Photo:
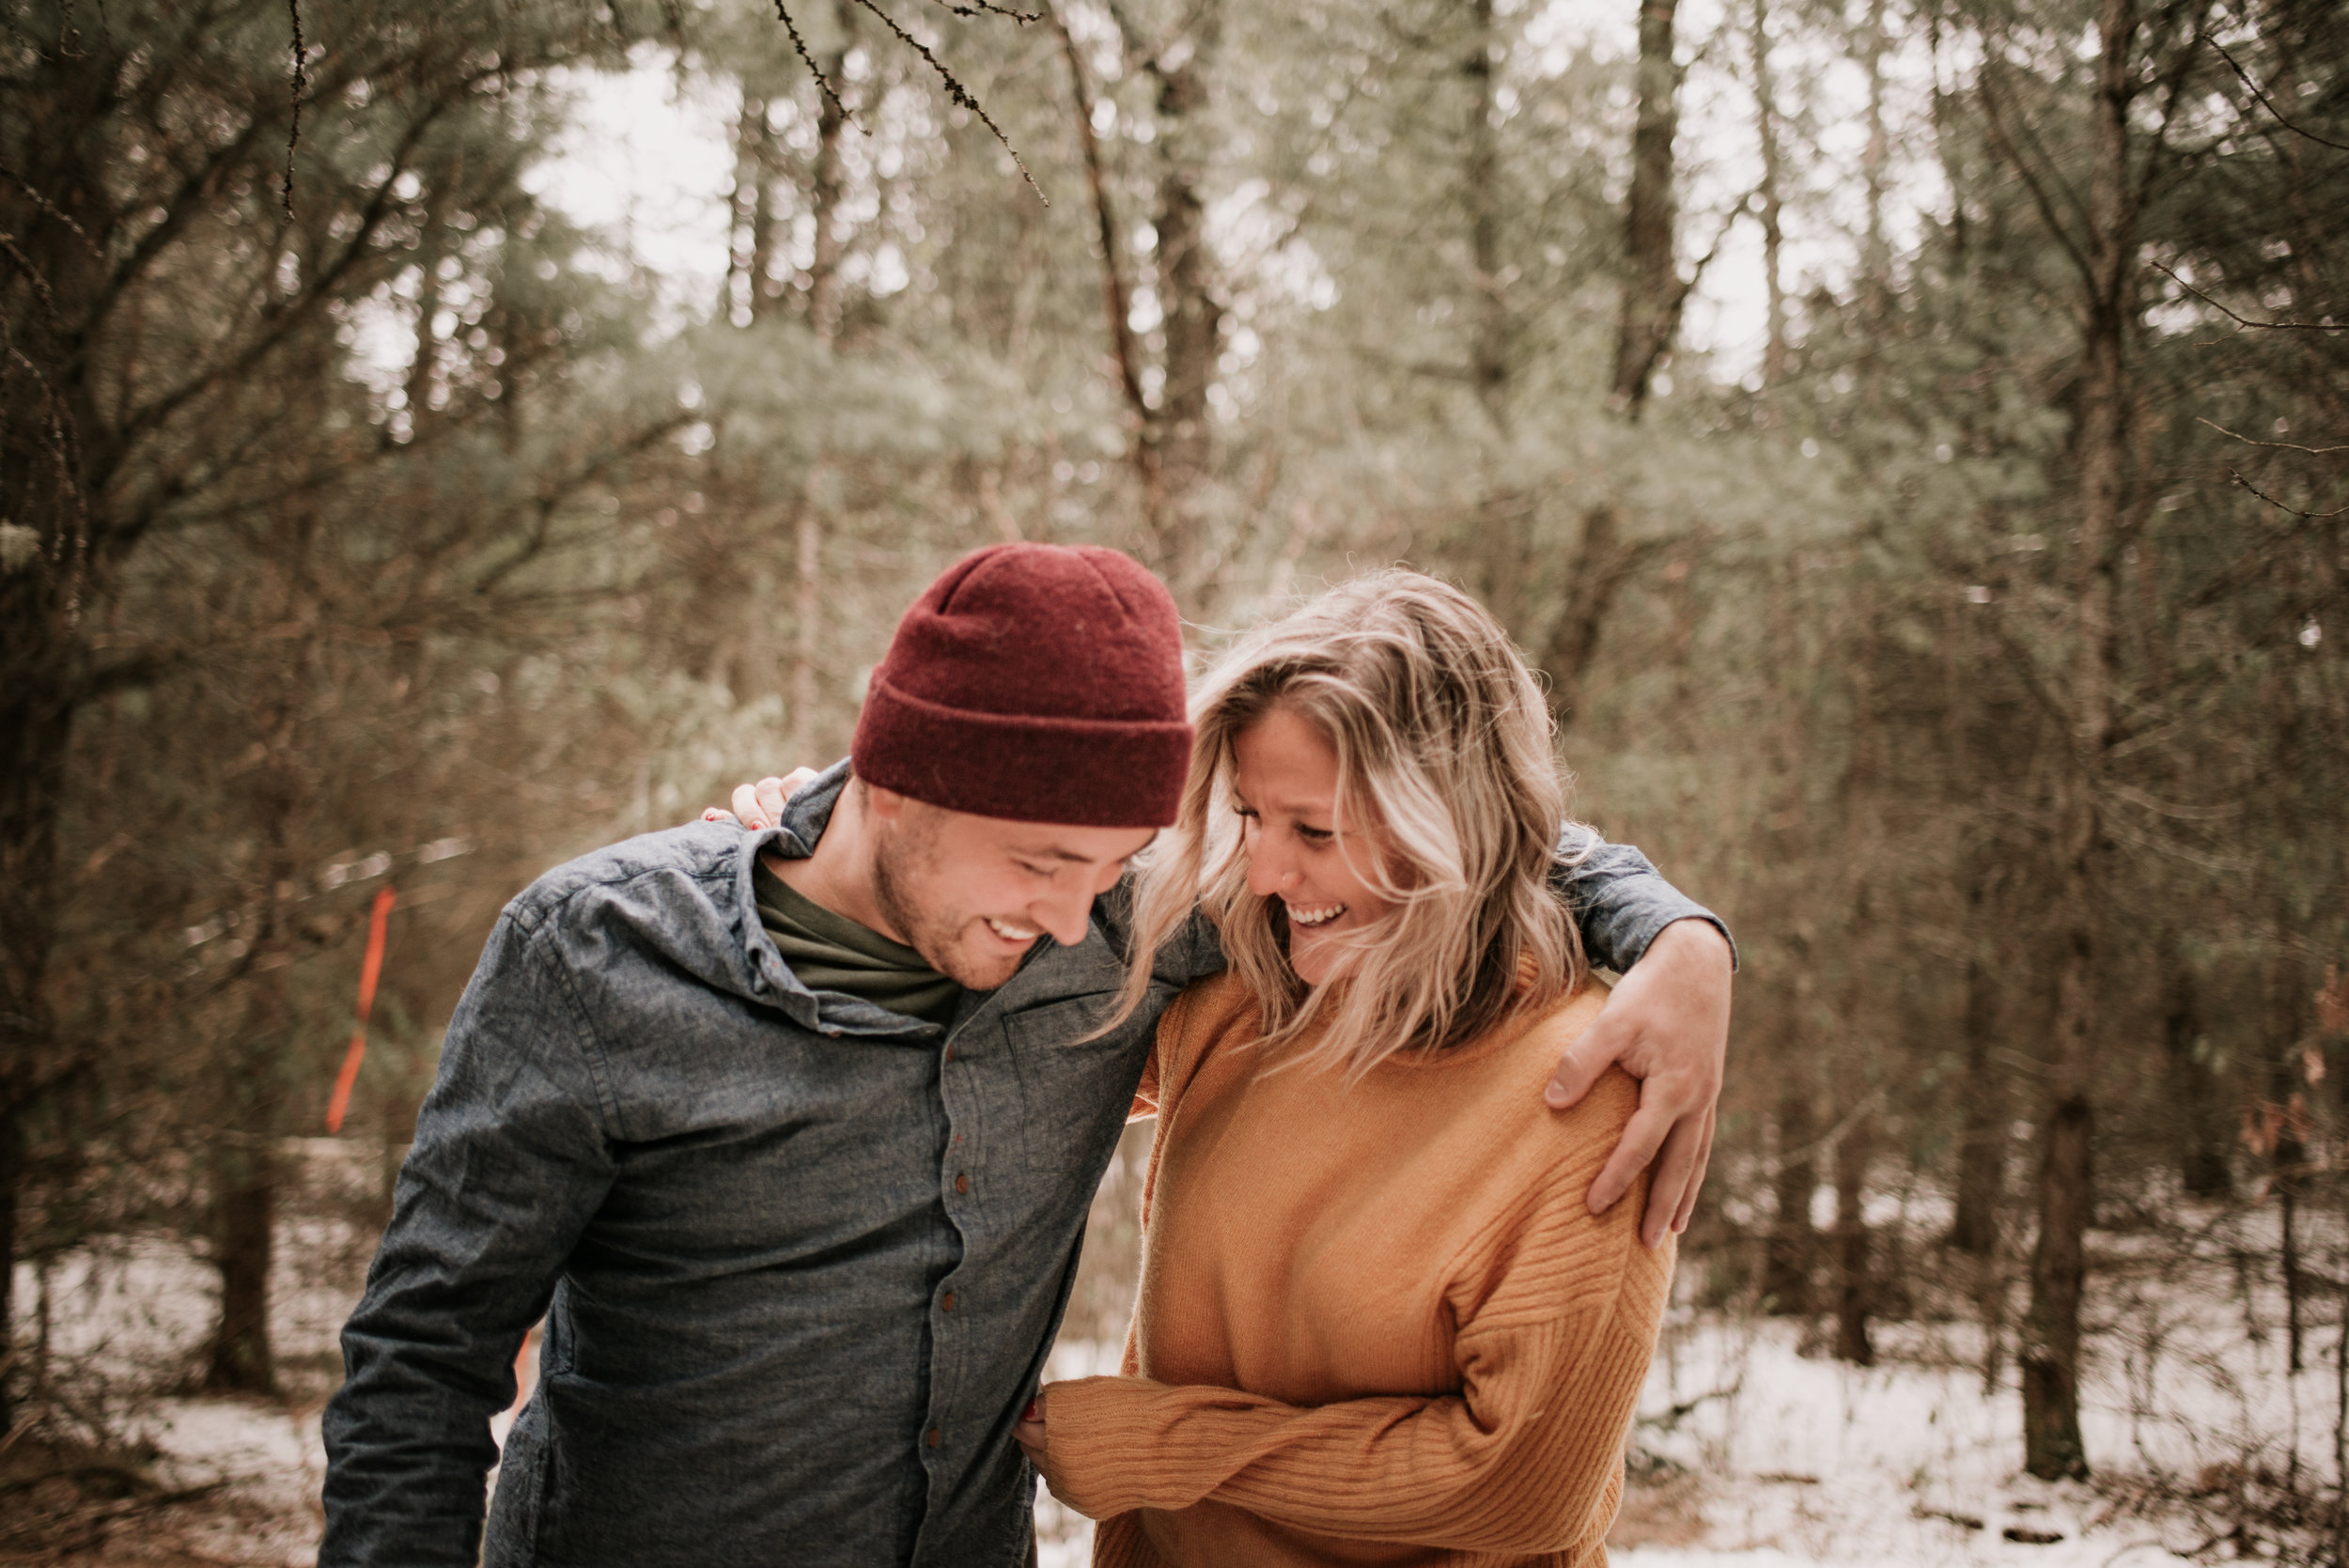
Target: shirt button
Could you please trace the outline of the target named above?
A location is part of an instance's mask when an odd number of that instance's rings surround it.
[[[946,1063],[952,1063],[956,1057],[956,1047],[950,1043],[944,1048],[943,1058]]]
[[[942,1311],[952,1312],[956,1305],[957,1298],[954,1292],[946,1292],[943,1296],[941,1302]]]
[[[958,1173],[955,1180],[955,1189],[959,1194],[967,1194],[970,1188],[970,1181],[967,1173]]]
[[[941,1442],[941,1432],[939,1428],[933,1427],[928,1430],[926,1439],[926,1446],[932,1449],[939,1447]]]

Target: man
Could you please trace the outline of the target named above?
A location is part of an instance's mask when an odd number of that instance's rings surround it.
[[[487,1544],[488,1564],[1017,1564],[1028,1554],[1033,1477],[1011,1437],[1066,1302],[1088,1204],[1127,1114],[1158,1013],[1183,985],[1221,966],[1205,924],[1158,955],[1149,1005],[1111,1033],[1095,1033],[1123,977],[1124,863],[1174,817],[1190,750],[1176,613],[1158,580],[1114,551],[1008,544],[957,562],[910,610],[870,687],[850,755],[756,833],[709,823],[629,841],[551,872],[507,907],[453,1021],[366,1294],[343,1334],[349,1378],[328,1407],[325,1566],[474,1562],[493,1414],[512,1399],[511,1360],[529,1324],[546,1315],[540,1385],[508,1437]],[[1651,1084],[1680,1082],[1680,1142],[1700,1175],[1726,1014],[1727,942],[1633,851],[1607,848],[1579,864],[1569,886],[1596,960],[1624,969],[1656,944],[1689,977],[1626,1008]],[[1696,1010],[1695,1029],[1639,1029],[1678,1006]],[[1604,1062],[1561,1065],[1585,1082]]]

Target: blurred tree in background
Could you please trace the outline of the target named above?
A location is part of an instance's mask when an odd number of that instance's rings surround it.
[[[1584,811],[1733,919],[1745,958],[1720,1157],[1682,1266],[1700,1299],[1805,1319],[1818,1350],[1863,1365],[1932,1290],[1981,1321],[1984,1379],[2017,1381],[2032,1473],[2085,1474],[2077,1409],[2086,1289],[2118,1232],[2186,1250],[2198,1215],[2271,1208],[2293,1358],[2349,1357],[2339,1094],[2349,1020],[2343,443],[2349,443],[2349,17],[2324,0],[1755,0],[1713,10],[1622,0],[1618,47],[1529,0],[1059,0],[1030,20],[828,1],[769,5],[304,7],[299,145],[285,9],[216,4],[11,8],[0,113],[0,1253],[37,1263],[131,1231],[183,1238],[220,1274],[219,1320],[194,1382],[268,1389],[271,1256],[346,1036],[367,900],[397,883],[385,1001],[345,1141],[395,1158],[456,995],[499,902],[560,857],[690,815],[737,779],[838,753],[898,609],[945,560],[998,537],[1102,541],[1136,551],[1173,582],[1204,646],[1330,576],[1405,559],[1482,594],[1547,674]],[[696,299],[537,192],[601,71],[660,74],[730,127],[723,237]],[[1112,1224],[1076,1304],[1086,1335],[1113,1339],[1124,1307]],[[1754,301],[1754,342],[1709,349],[1691,326],[1719,293]],[[1002,128],[1001,141],[885,23],[922,39]],[[1881,1219],[1887,1193],[1935,1216],[1924,1231]]]

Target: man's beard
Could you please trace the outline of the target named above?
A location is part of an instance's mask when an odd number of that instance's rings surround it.
[[[969,989],[990,990],[1005,983],[1017,971],[1019,958],[1010,959],[998,971],[975,972],[972,959],[960,950],[960,941],[970,918],[932,908],[914,892],[933,870],[931,852],[935,835],[934,824],[901,821],[880,835],[874,855],[872,883],[876,906],[910,946],[935,970]]]

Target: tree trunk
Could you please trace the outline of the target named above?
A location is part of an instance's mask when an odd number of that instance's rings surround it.
[[[2311,990],[2280,935],[2271,969],[2268,1015],[2278,1034],[2267,1090],[2278,1119],[2272,1156],[2272,1189],[2279,1204],[2279,1278],[2285,1303],[2288,1371],[2297,1374],[2305,1366],[2305,1271],[2302,1265],[2298,1219],[2308,1176],[2307,1100],[2299,1080],[2299,1048],[2308,1036],[2307,999]]]
[[[2129,162],[2130,107],[2138,86],[2135,0],[2100,0],[2097,87],[2091,122],[2091,163],[2082,308],[2083,348],[2076,442],[2078,478],[2067,702],[2072,756],[2060,788],[2058,851],[2061,869],[2058,1003],[2040,1184],[2040,1230],[2031,1267],[2032,1299],[2023,1326],[2026,1470],[2038,1478],[2083,1477],[2089,1472],[2077,1409],[2079,1312],[2085,1281],[2085,1233],[2094,1208],[2090,1157],[2103,877],[2102,799],[2113,737],[2114,567],[2123,519],[2128,386],[2123,349],[2133,306],[2139,210]]]
[[[1464,196],[1468,206],[1474,297],[1470,368],[1470,383],[1494,432],[1505,437],[1509,427],[1509,323],[1502,278],[1501,208],[1498,128],[1495,123],[1495,56],[1499,49],[1492,0],[1471,0],[1471,41],[1461,61],[1461,74],[1469,91],[1470,107],[1465,127]]]
[[[101,295],[106,263],[56,212],[102,236],[112,222],[100,138],[78,133],[113,115],[122,62],[108,38],[80,48],[54,33],[30,48],[31,70],[11,83],[17,122],[75,131],[30,132],[0,193],[0,230],[12,237],[14,268],[32,273],[0,295],[8,351],[0,355],[0,518],[38,536],[39,552],[0,574],[0,1367],[10,1361],[15,1326],[13,1282],[35,1116],[69,1063],[46,989],[57,918],[56,838],[65,751],[79,701],[85,614],[128,542],[101,508],[121,449],[94,396],[86,330]],[[9,1374],[0,1370],[0,1435],[12,1430],[18,1415]],[[50,211],[27,195],[46,192]]]
[[[1154,536],[1164,501],[1157,411],[1151,408],[1142,382],[1141,349],[1130,322],[1130,299],[1120,253],[1120,236],[1104,160],[1093,120],[1094,99],[1085,75],[1082,57],[1056,8],[1048,4],[1046,10],[1060,39],[1069,75],[1078,133],[1093,207],[1102,270],[1103,301],[1109,342],[1130,427],[1128,455],[1141,492],[1145,532]]]
[[[741,303],[751,320],[760,319],[771,312],[780,293],[780,286],[770,275],[773,256],[774,235],[772,184],[775,174],[768,100],[761,94],[745,87],[736,128],[736,170],[732,202],[732,251],[724,311],[732,314],[737,277],[740,279]],[[829,101],[819,94],[819,115],[831,112]]]
[[[818,493],[823,461],[819,455],[801,485],[793,523],[794,565],[794,636],[789,675],[790,751],[794,766],[816,766],[821,629],[823,522]],[[848,119],[832,94],[817,94],[817,147],[810,192],[814,236],[808,290],[809,326],[820,350],[830,353],[840,331],[839,271],[844,247],[837,227],[844,180],[840,143]],[[845,4],[841,8],[842,41],[839,52],[824,61],[826,81],[843,85],[851,17]]]
[[[795,522],[794,641],[791,663],[789,752],[793,766],[816,766],[817,743],[814,722],[818,697],[819,638],[821,623],[821,528],[815,499],[802,493],[798,505]]]
[[[1677,123],[1676,91],[1681,74],[1673,57],[1676,0],[1641,0],[1638,25],[1637,108],[1625,228],[1625,287],[1612,379],[1612,399],[1635,419],[1650,392],[1653,376],[1675,332],[1685,292],[1675,270],[1674,144]]]
[[[1764,386],[1777,386],[1785,377],[1789,353],[1782,265],[1783,205],[1779,122],[1770,65],[1766,23],[1768,0],[1753,0],[1750,26],[1750,43],[1753,67],[1762,179],[1760,187],[1766,298],[1766,337],[1763,373]]]
[[[1989,1259],[1997,1250],[2007,1151],[2007,1086],[1992,1057],[1999,1021],[1998,988],[1992,966],[1977,954],[1968,959],[1963,1054],[1963,1102],[1954,1216],[1945,1241],[1952,1250],[1979,1259]]]
[[[1836,1344],[1836,1358],[1854,1366],[1872,1367],[1875,1358],[1868,1327],[1872,1293],[1870,1275],[1870,1238],[1864,1217],[1865,1180],[1872,1155],[1873,1114],[1863,1103],[1846,1112],[1846,1124],[1836,1143],[1834,1164],[1837,1204],[1834,1229]]]
[[[1562,731],[1580,713],[1585,677],[1595,660],[1605,622],[1615,597],[1638,567],[1652,554],[1652,546],[1626,546],[1622,542],[1618,511],[1611,504],[1600,504],[1584,512],[1582,535],[1563,589],[1564,601],[1543,644],[1539,666],[1548,681],[1553,720]]]
[[[213,1224],[214,1264],[220,1275],[222,1290],[219,1319],[208,1354],[204,1386],[210,1390],[267,1395],[276,1391],[269,1327],[270,1285],[277,1172],[267,1134],[255,1132],[224,1151]]]
[[[2019,1355],[2022,1374],[2027,1472],[2043,1480],[2085,1479],[2089,1470],[2079,1425],[2077,1378],[2080,1309],[2085,1277],[2084,1238],[2092,1213],[2091,1150],[2093,1112],[2085,1094],[2060,1099],[2051,1110],[2042,1136],[2042,1162],[2038,1184],[2039,1241],[2030,1265],[2032,1294]]]
[[[18,1256],[18,1227],[23,1170],[25,1106],[14,1095],[0,1099],[0,1430],[14,1431],[17,1416],[13,1389],[15,1337],[14,1270]]]
[[[62,1063],[45,983],[56,916],[55,832],[64,754],[72,713],[64,694],[50,681],[0,685],[0,1366],[6,1366],[14,1340],[13,1282],[33,1112]],[[0,593],[0,639],[5,639],[14,672],[46,662],[30,644],[55,621],[35,609],[22,621],[16,612],[32,594]],[[13,1428],[9,1376],[0,1370],[0,1433]]]
[[[417,259],[419,277],[412,357],[402,390],[412,434],[423,435],[423,422],[429,416],[431,386],[439,357],[433,324],[442,298],[439,272],[446,232],[442,216],[443,186],[436,177],[429,187],[424,220],[419,226]]]
[[[2306,1277],[2301,1265],[2297,1228],[2297,1213],[2306,1165],[2306,1146],[2288,1119],[2275,1150],[2275,1188],[2279,1203],[2279,1273],[2285,1297],[2289,1372],[2295,1374],[2304,1370],[2304,1315],[2303,1288]]]
[[[1889,143],[1884,116],[1885,0],[1870,0],[1862,44],[1862,62],[1867,83],[1866,114],[1867,139],[1861,158],[1865,202],[1865,225],[1862,243],[1861,274],[1871,317],[1882,318],[1891,302],[1890,253],[1883,221],[1889,164]]]
[[[2190,1196],[2206,1199],[2224,1198],[2232,1192],[2232,1179],[2224,1134],[2218,1114],[2219,1079],[2198,1054],[2204,1028],[2194,972],[2173,931],[2162,940],[2165,1058],[2172,1098],[2183,1123],[2179,1145],[2180,1175],[2184,1190]]]
[[[1762,1285],[1763,1308],[1773,1316],[1807,1317],[1812,1310],[1813,1282],[1818,1246],[1811,1217],[1812,1197],[1818,1182],[1813,1145],[1819,1132],[1812,1093],[1798,1071],[1790,1070],[1781,1087],[1777,1118],[1779,1158],[1773,1180],[1774,1214],[1765,1249]]]
[[[1512,425],[1511,326],[1507,305],[1501,228],[1503,208],[1496,108],[1496,60],[1501,50],[1491,0],[1473,0],[1470,8],[1470,43],[1461,55],[1460,72],[1469,98],[1463,142],[1462,193],[1467,209],[1472,292],[1469,353],[1470,382],[1485,417],[1485,439],[1478,456],[1479,494],[1473,516],[1472,557],[1477,564],[1481,595],[1498,621],[1520,638],[1527,635],[1533,501],[1494,474],[1496,454],[1504,463]]]
[[[1221,309],[1213,296],[1212,256],[1205,235],[1202,187],[1210,147],[1207,72],[1221,39],[1220,0],[1195,5],[1186,35],[1158,54],[1155,141],[1160,156],[1156,208],[1158,289],[1164,322],[1163,380],[1157,421],[1161,487],[1159,514],[1150,521],[1159,569],[1186,602],[1195,597],[1204,567],[1203,488],[1209,466],[1209,390],[1218,368]]]
[[[841,310],[838,287],[840,264],[844,247],[837,222],[845,180],[840,147],[847,121],[844,104],[836,101],[838,88],[845,85],[846,56],[852,39],[852,13],[845,4],[839,8],[843,39],[839,51],[823,60],[825,79],[833,85],[835,92],[817,94],[817,148],[809,194],[814,232],[808,287],[809,324],[818,342],[830,347],[841,331]]]

